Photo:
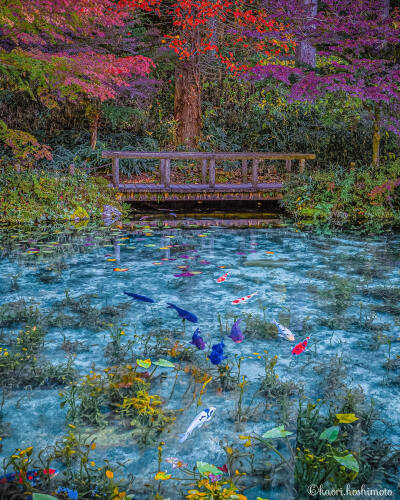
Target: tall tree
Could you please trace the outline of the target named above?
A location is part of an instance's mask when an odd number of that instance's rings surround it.
[[[271,37],[264,39],[263,35],[280,31],[281,27],[273,19],[269,19],[261,0],[235,0],[151,0],[120,0],[119,5],[158,18],[164,30],[161,41],[176,53],[177,61],[175,71],[175,119],[177,123],[176,137],[177,143],[183,143],[194,147],[201,134],[201,74],[204,63],[210,61],[210,55],[231,73],[237,75],[248,68],[250,62],[263,61],[280,52],[289,50],[289,44],[286,40],[282,42]],[[254,32],[259,38],[253,37]]]

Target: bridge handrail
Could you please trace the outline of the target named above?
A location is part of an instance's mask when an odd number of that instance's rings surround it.
[[[171,186],[170,171],[170,160],[201,160],[201,175],[202,179],[201,183],[211,189],[215,189],[215,162],[222,160],[229,161],[242,160],[242,180],[245,185],[247,182],[247,164],[248,160],[252,160],[251,173],[251,186],[256,189],[258,185],[258,163],[262,160],[286,160],[286,170],[290,173],[292,160],[299,160],[300,164],[300,172],[304,171],[305,165],[305,160],[315,159],[315,154],[307,153],[281,153],[259,152],[170,152],[172,151],[158,152],[124,151],[103,151],[102,158],[112,158],[113,186],[120,188],[119,175],[119,159],[160,159],[160,165],[161,183],[166,190],[169,190]],[[209,179],[207,184],[207,172]]]

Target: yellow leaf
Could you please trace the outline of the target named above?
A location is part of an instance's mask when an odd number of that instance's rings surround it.
[[[171,478],[171,474],[167,474],[165,471],[161,471],[157,473],[154,478],[156,480],[167,480]]]
[[[358,418],[354,413],[348,413],[346,414],[336,414],[336,419],[337,419],[339,423],[351,423],[359,419]]]
[[[137,365],[141,367],[146,369],[150,367],[151,365],[151,360],[149,359],[143,360],[137,359],[136,361]]]

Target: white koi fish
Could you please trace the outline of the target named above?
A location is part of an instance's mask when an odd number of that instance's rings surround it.
[[[278,330],[278,335],[286,340],[290,341],[294,341],[295,339],[295,337],[293,333],[287,328],[279,323],[275,320],[273,320],[272,323],[273,323],[277,326]]]
[[[200,412],[192,422],[185,433],[180,435],[180,439],[179,440],[182,444],[191,434],[196,428],[200,428],[203,424],[211,420],[216,410],[216,407],[205,408],[201,413]]]
[[[250,299],[254,296],[258,294],[258,292],[256,292],[249,295],[236,299],[232,301],[232,304],[235,305],[245,302]]]

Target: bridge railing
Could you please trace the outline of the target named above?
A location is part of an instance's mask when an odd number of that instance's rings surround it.
[[[129,191],[151,191],[155,192],[170,191],[185,192],[189,191],[196,192],[204,190],[232,191],[267,190],[280,189],[283,183],[265,183],[259,182],[259,162],[265,160],[284,160],[286,172],[292,171],[292,161],[298,160],[300,173],[305,170],[305,161],[315,159],[315,154],[299,153],[238,152],[233,153],[177,152],[157,152],[103,151],[102,157],[112,159],[112,173],[113,185],[120,190]],[[119,163],[121,159],[151,159],[160,160],[160,184],[120,184]],[[171,160],[199,161],[201,168],[199,183],[191,184],[171,184]],[[216,184],[216,161],[241,161],[241,184],[234,184],[224,183]]]

